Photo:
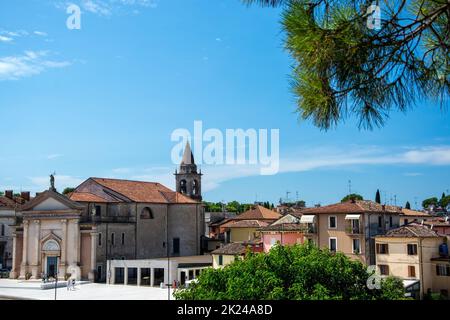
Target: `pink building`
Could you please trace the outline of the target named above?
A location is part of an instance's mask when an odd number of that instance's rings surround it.
[[[305,241],[304,234],[304,226],[298,223],[280,223],[278,224],[273,224],[261,229],[260,228],[263,245],[264,252],[268,252],[271,248],[273,246],[278,243],[282,245],[288,245],[301,244]]]

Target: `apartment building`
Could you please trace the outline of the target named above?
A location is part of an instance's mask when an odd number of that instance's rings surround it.
[[[375,237],[377,269],[382,276],[395,276],[405,280],[418,280],[420,283],[420,298],[422,298],[428,293],[439,293],[443,296],[448,298],[450,289],[450,260],[448,256],[448,248],[445,252],[447,238],[425,225],[417,223],[412,223],[389,231],[384,235],[380,235]]]

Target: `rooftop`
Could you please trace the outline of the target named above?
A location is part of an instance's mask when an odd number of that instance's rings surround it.
[[[406,225],[405,225],[395,229],[390,230],[384,235],[376,236],[378,237],[391,238],[389,237],[404,238],[429,238],[444,237],[427,226],[416,223],[411,223]]]
[[[234,219],[239,220],[276,220],[283,216],[282,215],[272,210],[271,210],[259,205],[257,205],[251,209],[246,211],[241,214],[237,215]]]
[[[213,251],[212,250],[212,254],[231,255],[242,255],[246,253],[248,247],[252,248],[251,247],[252,244],[248,243],[241,243],[235,242],[237,243],[230,243],[224,246]]]
[[[157,182],[150,182],[126,180],[103,178],[94,178],[89,179],[109,190],[118,194],[119,194],[133,202],[146,203],[198,203],[198,202],[180,193],[174,191]],[[96,194],[85,190],[79,186],[70,196],[71,200],[82,202],[121,202],[119,198],[115,201],[111,201],[111,197],[105,198],[100,194]]]
[[[341,213],[345,214],[360,213],[385,213],[400,214],[402,211],[400,207],[380,204],[373,201],[365,200],[350,200],[348,201],[319,207],[309,208],[305,208],[298,213],[305,214],[320,214]]]

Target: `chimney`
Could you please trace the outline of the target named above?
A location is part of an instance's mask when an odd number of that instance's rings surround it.
[[[26,192],[21,192],[21,198],[22,198],[26,201],[30,201],[30,192],[28,191]]]
[[[5,193],[5,197],[11,199],[13,199],[13,190],[6,190]]]

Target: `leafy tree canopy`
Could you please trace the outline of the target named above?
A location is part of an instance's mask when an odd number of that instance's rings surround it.
[[[425,207],[425,209],[431,206],[432,205],[437,206],[439,202],[437,197],[434,197],[430,198],[423,200],[422,205],[424,209]]]
[[[358,194],[353,194],[355,193],[351,194],[350,194],[344,197],[341,201],[341,202],[345,202],[351,200],[364,200],[362,196]]]
[[[229,300],[233,299],[242,300],[286,299],[293,300],[346,300],[359,299],[363,300],[384,299],[404,299],[404,288],[401,280],[394,278],[388,278],[381,282],[381,288],[371,290],[366,286],[369,275],[366,268],[361,262],[353,260],[341,253],[332,253],[327,249],[320,249],[310,244],[290,246],[274,246],[268,254],[260,253],[253,254],[249,252],[243,260],[239,259],[222,269],[207,269],[197,278],[197,282],[193,283],[186,289],[177,289],[173,295],[180,300]]]
[[[66,195],[70,193],[75,191],[75,188],[70,187],[66,187],[63,191],[63,194]]]
[[[382,126],[392,110],[408,111],[417,101],[428,98],[435,100],[443,107],[447,106],[450,89],[450,30],[449,26],[450,4],[447,0],[390,0],[378,1],[381,12],[380,28],[373,26],[373,0],[241,0],[248,4],[256,3],[265,6],[283,6],[282,26],[286,33],[285,46],[295,61],[292,76],[292,88],[297,100],[297,108],[300,118],[312,120],[316,126],[326,130],[336,126],[350,115],[355,116],[359,121],[359,127],[370,129],[376,126]]]

